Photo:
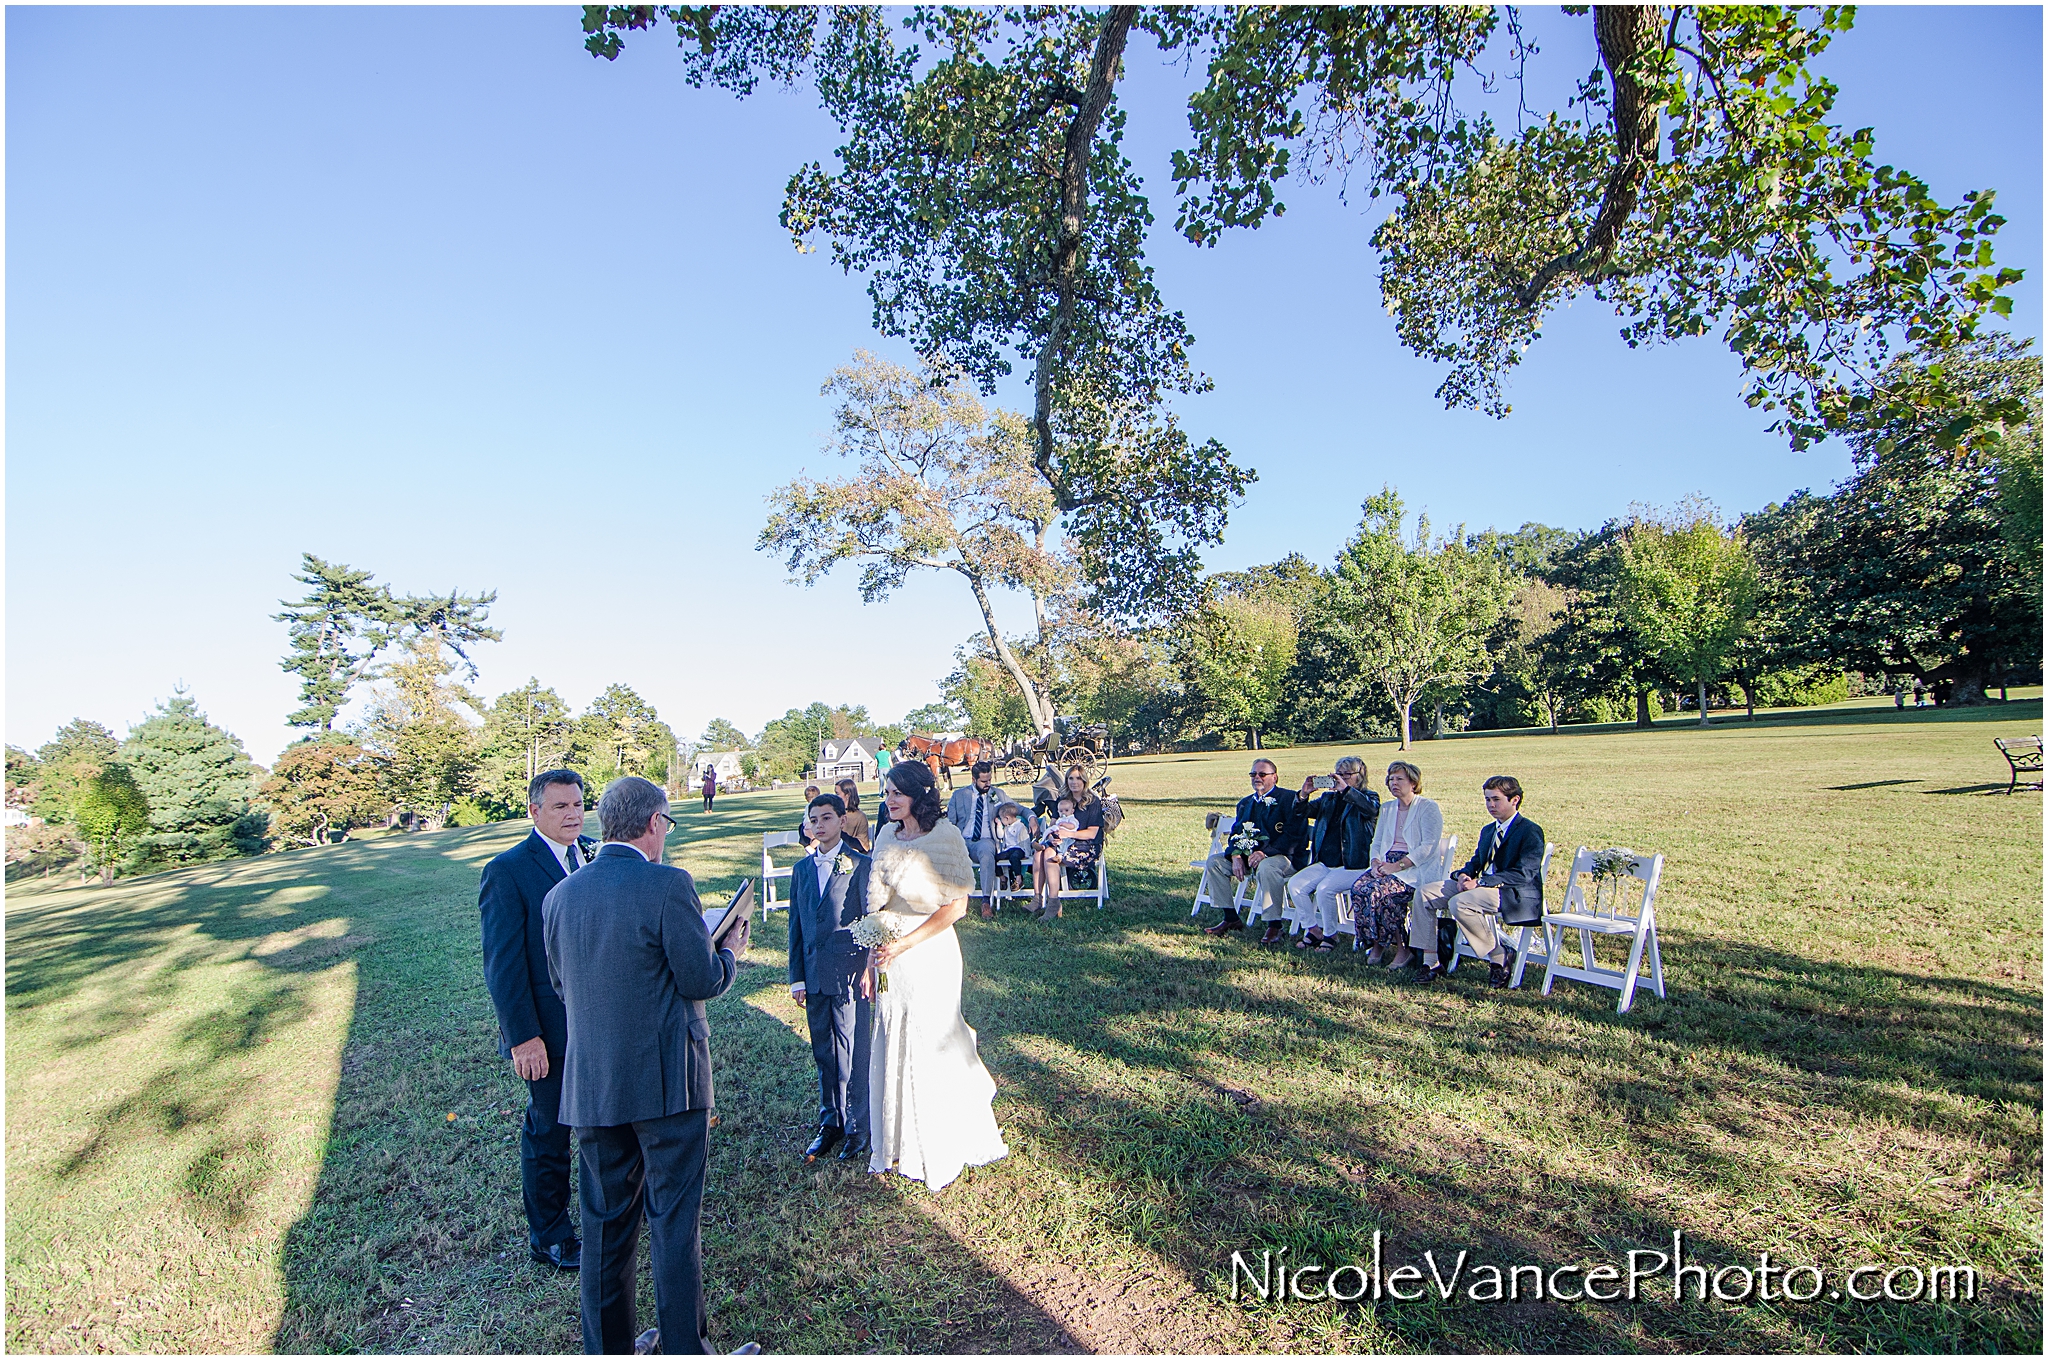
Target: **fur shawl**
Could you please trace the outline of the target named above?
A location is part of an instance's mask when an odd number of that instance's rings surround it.
[[[962,835],[949,821],[941,819],[931,831],[912,841],[898,841],[894,823],[886,827],[875,837],[870,874],[869,900],[870,910],[896,910],[926,916],[945,904],[965,898],[975,890],[974,868]]]

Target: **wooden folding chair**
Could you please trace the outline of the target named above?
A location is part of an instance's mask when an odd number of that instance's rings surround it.
[[[1583,886],[1590,878],[1594,853],[1582,845],[1575,854],[1570,881],[1562,910],[1544,915],[1543,929],[1548,957],[1542,993],[1548,995],[1556,978],[1566,978],[1619,991],[1617,1014],[1629,1011],[1647,957],[1649,986],[1661,1000],[1666,996],[1655,925],[1654,904],[1664,862],[1663,855],[1635,855],[1630,877],[1644,884],[1640,899],[1632,909],[1624,899],[1629,895],[1624,884],[1609,903],[1600,904],[1597,892],[1589,905]],[[1595,935],[1631,937],[1630,955],[1624,970],[1596,967],[1592,942]],[[1563,939],[1566,930],[1578,930],[1583,967],[1571,967],[1560,962]]]

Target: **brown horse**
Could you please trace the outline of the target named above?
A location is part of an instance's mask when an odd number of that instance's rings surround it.
[[[952,769],[967,768],[980,761],[993,761],[998,751],[994,743],[975,737],[948,740],[911,734],[897,748],[904,757],[923,761],[931,771],[936,782],[942,776],[950,789],[953,785]]]

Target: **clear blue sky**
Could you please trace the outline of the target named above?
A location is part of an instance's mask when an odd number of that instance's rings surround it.
[[[836,146],[835,132],[802,91],[734,99],[683,85],[668,40],[642,35],[615,64],[582,51],[576,8],[11,8],[7,13],[7,741],[33,747],[75,715],[124,731],[181,681],[264,762],[291,739],[283,627],[271,621],[302,550],[371,570],[402,591],[497,588],[505,641],[480,651],[487,696],[537,676],[579,706],[615,680],[636,686],[684,734],[724,716],[747,728],[811,699],[864,704],[885,720],[927,701],[978,617],[951,581],[915,581],[885,605],[863,607],[849,578],[803,591],[753,547],[767,491],[804,467],[825,472],[823,379],[859,346],[908,357],[871,331],[863,282],[790,248],[775,219],[790,170]],[[1361,499],[1387,481],[1441,523],[1591,527],[1628,506],[1702,491],[1733,513],[1845,475],[1840,447],[1792,455],[1738,399],[1739,368],[1717,341],[1631,353],[1611,316],[1586,301],[1556,317],[1515,378],[1510,420],[1443,411],[1431,396],[1441,374],[1399,348],[1378,300],[1367,218],[1327,189],[1295,184],[1285,219],[1201,252],[1160,231],[1151,252],[1166,299],[1187,313],[1215,391],[1182,407],[1192,433],[1219,437],[1261,478],[1209,565],[1235,568],[1297,551],[1327,562],[1355,526]],[[2012,326],[2040,334],[2042,21],[2039,8],[1867,8],[1826,58],[1847,124],[1875,126],[1880,157],[1923,175],[1944,199],[1992,186],[2006,216],[2000,258],[2025,270]],[[1171,224],[1166,157],[1181,132],[1187,76],[1134,48],[1129,148]],[[1547,80],[1568,80],[1593,64],[1586,23],[1535,11]]]

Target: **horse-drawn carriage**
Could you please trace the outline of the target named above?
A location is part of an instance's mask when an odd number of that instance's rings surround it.
[[[1079,765],[1091,782],[1109,765],[1113,744],[1107,728],[1100,724],[1084,724],[1079,718],[1060,716],[1054,719],[1054,732],[1049,738],[1019,741],[999,767],[999,779],[1005,784],[1033,783],[1047,767],[1057,766],[1060,770]]]
[[[898,747],[899,756],[924,762],[935,776],[952,786],[954,770],[969,769],[977,762],[988,761],[994,766],[997,781],[1005,785],[1034,783],[1047,768],[1081,766],[1091,782],[1109,765],[1113,744],[1107,728],[1100,724],[1085,724],[1078,717],[1055,716],[1053,735],[1042,739],[1020,739],[1006,750],[981,737],[910,735]]]

